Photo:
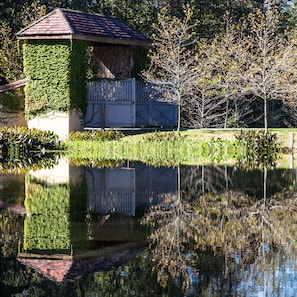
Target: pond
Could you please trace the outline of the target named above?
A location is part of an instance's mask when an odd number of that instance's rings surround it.
[[[296,169],[247,170],[229,166],[198,166],[154,167],[138,162],[123,162],[114,167],[109,163],[107,167],[83,166],[72,166],[67,159],[60,159],[53,168],[36,170],[18,174],[9,173],[0,175],[0,187],[1,277],[0,288],[1,296],[245,296],[296,296],[297,288],[296,242],[297,236]]]

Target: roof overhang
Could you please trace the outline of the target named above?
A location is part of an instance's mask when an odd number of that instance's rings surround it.
[[[64,35],[37,35],[23,36],[19,35],[18,38],[20,40],[81,40],[94,44],[104,44],[125,45],[129,46],[146,47],[150,47],[151,45],[151,41],[139,40],[128,39],[112,38],[82,34],[66,34]]]

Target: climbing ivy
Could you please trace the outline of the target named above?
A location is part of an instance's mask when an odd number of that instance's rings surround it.
[[[87,106],[86,96],[87,98],[86,79],[86,74],[88,67],[87,49],[88,47],[86,42],[82,41],[72,41],[72,47],[70,65],[71,72],[70,73],[70,109],[80,109],[84,114]]]
[[[29,119],[33,116],[45,114],[49,112],[56,111],[69,112],[73,109],[79,109],[84,113],[86,108],[86,86],[85,81],[87,65],[86,53],[87,49],[87,44],[82,41],[58,40],[28,40],[23,44],[24,60],[24,71],[28,81],[25,88],[25,107],[26,115]]]

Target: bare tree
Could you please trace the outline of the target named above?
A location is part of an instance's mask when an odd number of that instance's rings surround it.
[[[273,100],[279,100],[291,105],[295,105],[294,99],[297,91],[297,82],[296,69],[297,65],[296,52],[296,38],[289,32],[279,33],[278,22],[278,15],[277,10],[272,7],[263,12],[259,10],[255,13],[250,15],[250,25],[244,43],[246,57],[239,73],[238,86],[243,94],[252,94],[254,98],[261,99],[263,103],[263,107],[264,127],[266,132],[268,128],[268,103]]]
[[[188,120],[193,128],[216,127],[222,127],[226,128],[231,126],[238,125],[240,119],[251,113],[251,110],[245,101],[238,87],[238,72],[240,72],[245,49],[242,45],[242,34],[240,30],[233,25],[231,19],[226,15],[226,31],[216,36],[211,40],[200,40],[197,55],[195,90],[191,97],[191,104],[188,104],[187,109]]]
[[[158,17],[158,22],[154,27],[155,32],[153,46],[149,54],[150,60],[150,65],[147,71],[143,72],[143,76],[148,82],[153,83],[156,87],[163,95],[162,100],[167,102],[176,103],[178,106],[178,123],[177,130],[180,131],[181,113],[181,109],[186,103],[192,93],[192,89],[195,83],[196,75],[196,49],[193,30],[195,23],[192,23],[191,19],[193,12],[188,6],[184,10],[184,19],[173,17],[168,14],[167,9],[162,9]]]
[[[197,62],[195,68],[196,78],[193,86],[191,95],[189,99],[189,103],[186,107],[187,120],[190,127],[198,128],[215,127],[221,126],[222,124],[225,112],[225,105],[226,101],[224,96],[223,96],[218,88],[218,81],[215,73],[217,56],[215,56],[215,48],[206,41],[199,41],[199,49],[197,53]]]

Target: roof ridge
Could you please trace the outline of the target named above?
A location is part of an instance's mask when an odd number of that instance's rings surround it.
[[[45,15],[39,19],[32,23],[27,26],[16,33],[16,35],[18,35],[22,33],[24,31],[34,26],[42,21],[47,18],[54,13],[55,10],[54,10],[49,13]]]
[[[44,20],[48,18],[57,12],[59,12],[66,23],[68,27],[69,31],[70,30],[72,34],[73,32],[73,31],[63,12],[61,11],[64,9],[59,8],[55,8],[55,9],[45,15],[31,24],[22,29],[16,33],[17,36],[21,34],[23,32],[34,26]]]
[[[74,33],[74,31],[71,24],[65,15],[63,11],[63,9],[59,8],[57,8],[53,11],[58,11],[61,15],[63,19],[66,23],[68,27],[68,28],[73,35]]]
[[[103,17],[107,17],[112,18],[119,19],[123,21],[121,18],[113,15],[107,15],[101,14],[94,12],[89,12],[72,9],[66,8],[55,8],[61,10],[61,11],[65,11],[70,12],[84,14],[98,16]]]

